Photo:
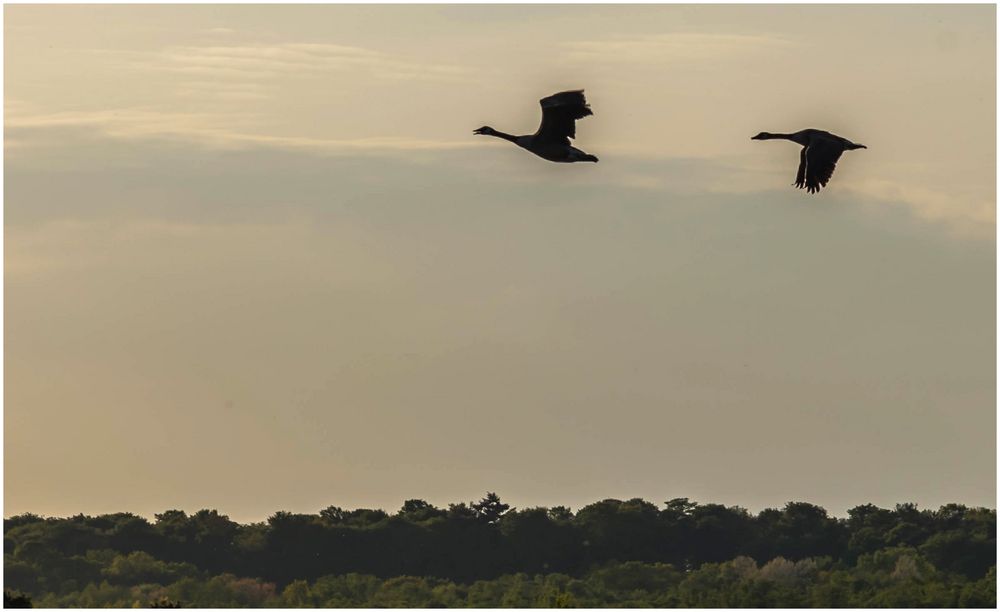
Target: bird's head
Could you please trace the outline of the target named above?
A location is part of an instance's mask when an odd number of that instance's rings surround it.
[[[491,135],[495,134],[495,130],[491,127],[487,126],[483,126],[473,131],[474,134],[483,135]]]
[[[772,138],[772,134],[767,132],[761,132],[756,135],[750,138],[753,140],[764,140]]]

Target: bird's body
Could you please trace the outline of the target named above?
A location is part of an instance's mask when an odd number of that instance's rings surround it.
[[[491,127],[486,126],[473,130],[475,134],[495,136],[510,141],[544,159],[555,162],[566,163],[585,161],[597,162],[598,158],[573,147],[570,143],[570,139],[575,137],[575,121],[593,114],[584,97],[583,90],[559,92],[540,101],[543,116],[541,124],[535,134],[515,136],[498,131]]]
[[[803,146],[800,156],[800,163],[794,185],[800,189],[805,188],[810,193],[816,193],[829,182],[838,160],[845,150],[866,149],[865,145],[854,143],[845,138],[818,129],[807,129],[788,134],[762,132],[751,138],[755,140],[782,139],[789,140]]]

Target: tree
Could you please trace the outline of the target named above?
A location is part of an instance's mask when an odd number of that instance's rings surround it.
[[[933,513],[903,503],[894,510],[858,505],[842,520],[811,504],[793,503],[752,516],[744,509],[675,498],[659,508],[641,499],[598,501],[573,514],[567,507],[512,509],[491,491],[480,502],[452,504],[444,511],[420,499],[408,499],[393,517],[378,509],[346,510],[333,506],[312,514],[275,513],[267,522],[239,525],[215,510],[158,513],[154,526],[130,513],[36,519],[28,515],[5,523],[4,586],[21,591],[42,607],[148,606],[163,597],[192,606],[235,607],[272,604],[353,607],[405,602],[423,606],[575,605],[597,607],[755,606],[761,607],[909,605],[988,606],[995,602],[996,511],[950,504]],[[406,575],[416,579],[394,581],[383,591],[383,583]]]
[[[150,603],[149,608],[180,608],[182,607],[180,603],[176,601],[172,600],[165,596],[164,596]]]
[[[371,526],[375,525],[388,518],[388,514],[384,511],[380,509],[371,509],[361,508],[345,513],[344,520],[345,524],[361,527]]]
[[[573,514],[569,507],[562,506],[555,506],[548,509],[549,518],[556,522],[567,523],[573,519]]]
[[[504,514],[510,510],[510,506],[501,502],[500,497],[495,493],[491,492],[487,492],[486,496],[478,502],[470,505],[478,518],[490,524],[496,524]]]
[[[31,598],[27,595],[18,591],[13,591],[9,589],[4,589],[3,600],[3,608],[33,608]]]
[[[168,510],[162,513],[154,514],[156,520],[155,529],[167,537],[175,540],[184,541],[192,537],[194,529],[192,524],[189,521],[186,512],[179,510]]]
[[[839,558],[845,550],[850,536],[844,525],[828,515],[825,509],[808,503],[798,502],[789,502],[781,512],[767,511],[761,513],[758,518],[758,523],[761,528],[758,533],[759,548],[755,552],[758,558],[772,558],[779,556],[792,560],[814,557],[830,556]]]
[[[111,584],[119,584],[136,585],[144,583],[152,583],[167,584],[175,581],[184,576],[190,576],[196,574],[196,568],[188,563],[172,563],[160,561],[143,551],[136,551],[126,555],[119,555],[114,558],[109,566],[103,570],[103,574]]]
[[[750,547],[754,540],[754,522],[745,509],[736,506],[728,507],[718,504],[704,504],[691,508],[686,531],[686,557],[690,565],[697,567],[706,562],[722,562],[750,552]],[[759,555],[754,558],[770,559],[772,555]]]
[[[420,499],[411,499],[405,501],[398,514],[408,520],[417,522],[445,516],[448,513],[444,510],[437,508],[425,501]]]
[[[456,503],[449,504],[447,515],[449,519],[473,519],[477,518],[477,513],[464,502]]]
[[[552,520],[550,511],[545,508],[530,508],[522,510],[512,510],[504,514],[499,524],[509,551],[507,570],[513,572],[523,572],[531,575],[539,573],[564,572],[575,572],[578,568],[582,550],[577,534],[567,520]]]
[[[608,499],[585,506],[576,514],[573,522],[582,536],[588,563],[599,563],[611,560],[622,561],[661,561],[666,544],[666,533],[660,520],[658,509],[655,505],[638,498],[627,500]]]
[[[414,513],[427,508],[432,507],[428,502],[420,499],[410,499],[405,501],[399,513],[404,514]]]

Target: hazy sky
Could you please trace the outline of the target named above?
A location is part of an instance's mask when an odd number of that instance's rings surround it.
[[[512,505],[580,505],[609,497],[690,498],[760,509],[802,499],[840,513],[861,502],[996,505],[996,354],[996,11],[994,6],[25,6],[7,6],[5,14],[4,515],[216,508],[240,521],[259,520],[279,509],[313,513],[327,506],[396,508],[414,496],[442,505],[496,491]],[[513,133],[533,133],[544,95],[584,86],[595,115],[578,123],[577,146],[600,157],[600,164],[556,165],[471,130],[485,124]],[[844,154],[829,187],[816,197],[792,188],[799,151],[792,143],[750,141],[758,131],[788,132],[808,127],[827,129],[870,148]]]

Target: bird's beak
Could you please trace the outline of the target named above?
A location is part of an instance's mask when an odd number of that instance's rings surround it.
[[[477,134],[480,135],[484,134],[484,131],[480,128],[478,129],[473,130],[473,134]]]

